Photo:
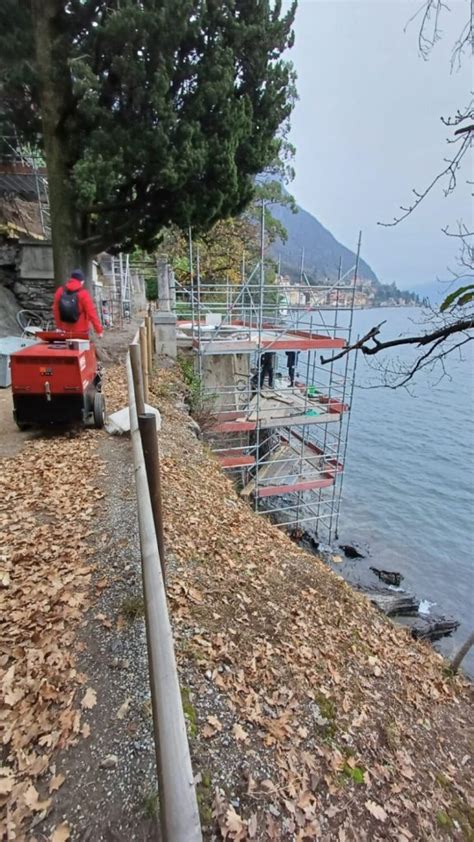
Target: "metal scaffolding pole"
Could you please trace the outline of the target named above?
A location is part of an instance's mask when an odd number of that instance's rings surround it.
[[[276,278],[266,278],[265,252],[266,208],[262,200],[259,259],[250,267],[244,253],[241,262],[241,281],[235,293],[228,277],[215,281],[201,278],[199,251],[196,256],[196,274],[193,278],[191,235],[189,244],[193,335],[203,399],[213,398],[209,405],[213,419],[206,434],[213,450],[225,469],[240,478],[244,495],[252,500],[256,513],[270,512],[280,523],[320,531],[330,540],[338,528],[343,466],[346,454],[350,404],[353,394],[354,366],[347,355],[342,365],[332,362],[325,366],[319,364],[318,349],[340,349],[350,341],[360,249],[360,237],[353,279],[349,283],[340,259],[336,279],[312,288],[304,270],[304,249],[301,260],[300,283],[292,288],[306,290],[311,304],[288,313],[280,308],[281,264]],[[284,350],[298,349],[302,355],[297,368],[305,374],[292,385],[285,376],[279,375],[273,391],[262,393],[263,353],[272,353],[278,361],[274,373],[282,363]],[[216,369],[225,374],[206,382],[213,355],[223,359],[229,354],[232,360]],[[202,310],[221,316],[215,328],[201,326]],[[250,366],[253,359],[257,362],[253,378]],[[342,313],[349,309],[349,324]],[[311,306],[316,298],[321,302],[317,307]],[[204,367],[203,352],[207,359]]]

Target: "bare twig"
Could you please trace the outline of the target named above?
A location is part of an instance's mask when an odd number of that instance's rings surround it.
[[[455,155],[452,159],[445,159],[446,167],[432,179],[428,186],[422,192],[412,189],[416,199],[408,207],[401,206],[400,210],[403,212],[400,216],[394,218],[393,222],[379,222],[376,224],[386,227],[391,227],[395,226],[408,217],[443,178],[448,177],[448,183],[444,191],[446,197],[454,191],[457,181],[457,175],[463,159],[472,145],[474,133],[470,132],[463,137],[461,144]]]
[[[441,378],[448,375],[444,366],[444,358],[456,350],[474,339],[474,336],[469,336],[460,342],[439,354],[434,358],[428,359],[440,344],[444,342],[443,338],[437,340],[427,352],[420,357],[418,359],[415,364],[403,379],[389,388],[397,388],[401,386],[405,386],[414,376],[417,372],[429,364],[440,362],[443,368],[443,373]]]
[[[375,337],[380,333],[380,328],[386,323],[386,319],[378,325],[373,327],[369,332],[359,339],[353,344],[344,349],[337,354],[329,358],[320,357],[321,364],[325,364],[329,362],[332,362],[345,356],[353,350],[362,349],[365,343],[370,340],[377,341]]]
[[[362,351],[365,355],[373,355],[387,349],[407,345],[415,345],[422,347],[439,341],[444,341],[450,336],[457,333],[462,333],[474,329],[474,318],[467,318],[469,319],[458,320],[450,324],[445,325],[429,333],[414,336],[402,337],[384,342],[380,342],[376,337],[380,334],[380,328],[385,322],[373,327],[367,334],[352,345],[345,348],[337,354],[327,358],[320,357],[321,364],[326,364],[332,362],[345,356],[352,351],[358,349]],[[371,340],[375,344],[367,345]]]

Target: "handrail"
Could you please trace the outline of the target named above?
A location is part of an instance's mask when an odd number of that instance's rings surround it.
[[[177,671],[171,626],[168,611],[143,450],[138,423],[130,354],[127,354],[126,364],[130,415],[130,423],[136,486],[138,519],[141,553],[150,682],[154,728],[155,747],[159,787],[160,823],[163,842],[202,842],[199,813]]]

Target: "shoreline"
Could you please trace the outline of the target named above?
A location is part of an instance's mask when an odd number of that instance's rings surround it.
[[[357,551],[358,557],[350,557],[344,553],[338,538],[333,544],[329,545],[319,542],[316,535],[311,533],[310,529],[302,531],[301,535],[292,535],[276,517],[269,513],[262,516],[275,526],[303,551],[309,553],[345,582],[355,594],[362,594],[397,626],[407,629],[414,640],[424,640],[430,644],[434,652],[449,662],[450,656],[437,645],[441,641],[451,640],[462,623],[456,616],[443,611],[439,602],[433,603],[424,597],[419,597],[416,590],[409,589],[403,585],[404,577],[393,565],[388,572],[401,576],[402,582],[399,586],[384,583],[373,571],[375,564],[379,570],[384,563],[373,557],[369,544],[361,545],[357,542],[348,546]],[[381,608],[380,603],[388,602],[387,596],[392,596],[394,602],[398,596],[401,606],[401,613],[391,611],[395,606],[390,603],[387,607],[389,613]],[[474,683],[474,674],[463,664],[461,668],[464,676],[470,681]],[[454,654],[460,649],[463,640],[457,642]],[[431,611],[435,607],[440,610]]]
[[[176,369],[160,370],[151,385],[151,397],[159,402],[163,423],[160,438],[165,537],[168,548],[169,588],[177,655],[185,698],[193,761],[209,822],[204,838],[212,839],[211,815],[225,832],[229,815],[238,828],[257,827],[256,840],[267,838],[266,827],[272,826],[274,839],[294,838],[296,816],[311,838],[345,838],[344,826],[356,827],[358,836],[375,840],[380,834],[380,814],[386,838],[400,838],[399,815],[403,815],[406,839],[439,838],[441,821],[466,823],[463,793],[469,788],[470,770],[459,761],[466,756],[472,688],[463,675],[448,677],[445,660],[430,647],[412,639],[401,627],[391,622],[312,553],[306,552],[265,517],[257,516],[241,498],[218,462],[196,437],[191,418],[184,410],[183,381]],[[453,793],[434,773],[452,767]]]

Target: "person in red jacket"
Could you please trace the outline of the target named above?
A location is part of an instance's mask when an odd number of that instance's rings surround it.
[[[85,278],[81,270],[76,270],[71,273],[71,277],[64,286],[59,287],[54,294],[53,309],[54,320],[57,328],[68,333],[75,333],[88,334],[92,326],[99,337],[103,334],[103,328],[96,311],[91,295],[84,287]]]

